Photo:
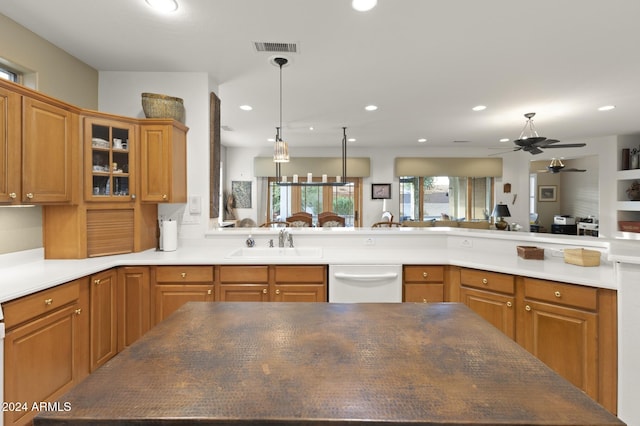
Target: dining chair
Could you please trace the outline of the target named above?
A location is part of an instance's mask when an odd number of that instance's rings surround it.
[[[288,227],[289,225],[289,223],[285,221],[269,221],[260,225],[260,227]]]
[[[336,214],[325,214],[321,213],[318,217],[318,222],[320,227],[345,227],[345,218]]]
[[[372,228],[380,228],[389,227],[387,228],[394,227],[400,227],[403,225],[402,224],[398,222],[383,221],[381,222],[377,222],[372,225]]]
[[[294,214],[294,215],[287,217],[286,220],[290,227],[312,227],[312,216],[305,214]]]

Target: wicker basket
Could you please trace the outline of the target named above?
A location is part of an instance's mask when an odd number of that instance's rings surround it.
[[[142,105],[144,113],[147,118],[169,118],[174,119],[184,124],[185,114],[183,99],[160,94],[148,93],[142,93]]]
[[[517,250],[518,256],[524,259],[543,260],[544,258],[544,249],[533,246],[517,246]]]
[[[599,251],[583,249],[581,248],[579,249],[563,249],[565,263],[581,266],[600,266],[600,261],[601,254]]]

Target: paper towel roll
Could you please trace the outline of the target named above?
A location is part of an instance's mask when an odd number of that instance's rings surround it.
[[[175,251],[177,248],[177,221],[172,220],[168,221],[163,221],[162,228],[162,251]]]

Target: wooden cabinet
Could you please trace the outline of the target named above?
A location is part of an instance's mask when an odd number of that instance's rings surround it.
[[[80,179],[79,174],[78,109],[17,84],[2,80],[0,84],[0,154],[0,204],[45,204],[58,203],[65,204],[77,202]]]
[[[91,289],[90,293],[91,345],[90,349],[91,371],[93,371],[117,354],[117,273],[116,269],[110,269],[90,277],[90,285]]]
[[[32,404],[55,400],[82,380],[88,373],[88,355],[89,349],[88,284],[86,278],[65,284],[3,304],[3,308],[7,330],[4,345],[4,401],[26,403],[27,411],[8,411],[4,413],[4,425],[22,425],[31,424],[31,420],[37,412],[31,410]]]
[[[257,265],[255,266],[220,266],[220,280],[218,300],[222,301],[293,302],[327,302],[327,276],[326,265],[298,265],[294,266],[280,265]]]
[[[515,284],[514,277],[510,275],[470,269],[460,269],[460,300],[509,337],[515,340],[515,327],[516,323],[515,314]]]
[[[141,166],[141,201],[159,203],[163,202],[178,203],[186,202],[187,198],[186,143],[187,128],[180,123],[172,120],[156,120],[150,119],[144,121],[140,126]]]
[[[191,301],[214,301],[214,266],[158,266],[152,269],[152,277],[154,297],[155,324],[161,321],[168,316],[185,303]]]
[[[444,302],[444,266],[436,265],[403,265],[403,302],[419,302],[423,303]]]
[[[150,301],[151,297],[150,286],[150,276],[149,267],[144,266],[118,267],[117,276],[117,345],[118,352],[129,346],[137,340],[149,330],[151,325]]]
[[[276,302],[327,302],[327,268],[322,265],[313,265],[291,266],[278,265],[273,267],[274,278],[271,299]]]

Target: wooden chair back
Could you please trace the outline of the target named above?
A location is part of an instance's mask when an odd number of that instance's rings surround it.
[[[312,215],[303,214],[295,214],[286,218],[286,222],[288,222],[290,227],[312,227]]]
[[[324,227],[345,227],[345,218],[336,214],[327,214],[321,213],[318,217],[319,226]]]

